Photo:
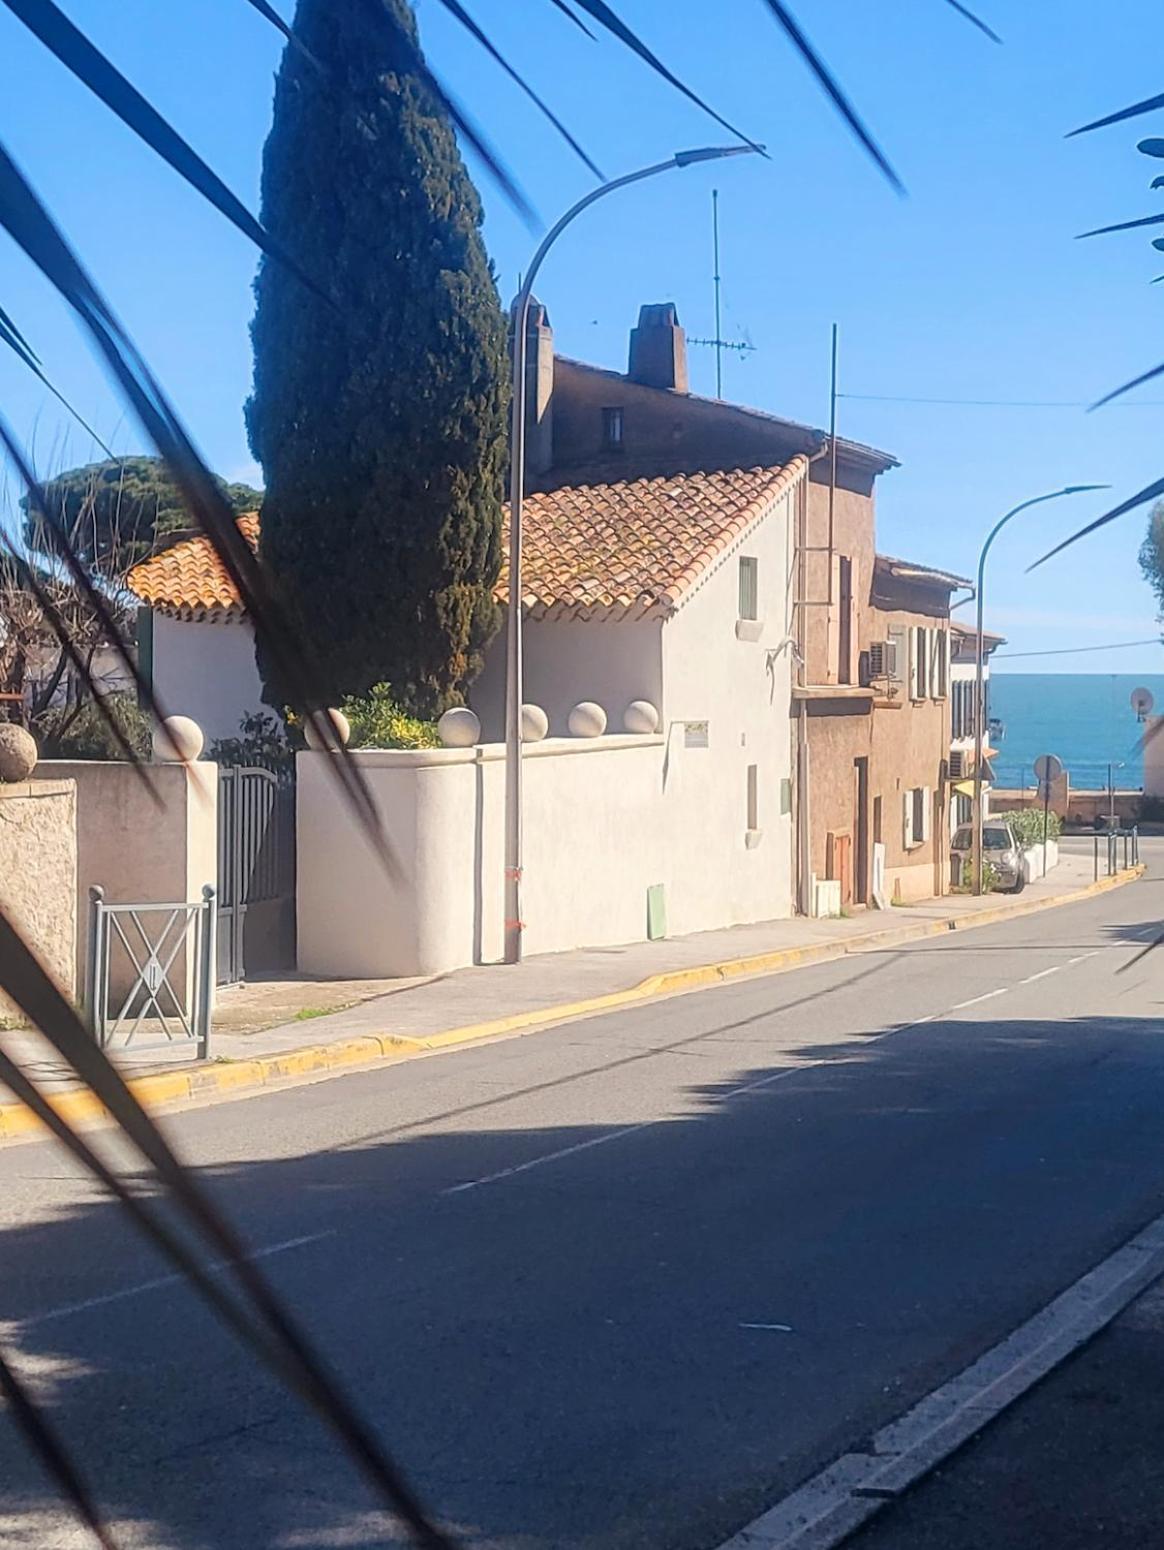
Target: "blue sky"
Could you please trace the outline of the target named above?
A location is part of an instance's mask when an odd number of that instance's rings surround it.
[[[820,425],[827,415],[829,325],[841,325],[843,390],[900,397],[1087,402],[1164,357],[1164,289],[1148,283],[1164,266],[1143,232],[1074,242],[1077,231],[1154,211],[1153,163],[1135,153],[1135,140],[1162,127],[1151,119],[1066,141],[1067,129],[1160,89],[1164,12],[1146,0],[979,0],[1006,43],[995,48],[938,0],[799,0],[796,11],[896,163],[910,194],[899,199],[854,144],[756,0],[621,0],[624,14],[683,77],[771,150],[771,158],[670,174],[593,210],[554,251],[540,284],[562,352],[611,366],[625,365],[626,335],[641,302],[672,299],[693,336],[712,333],[710,188],[720,188],[726,333],[753,341],[755,354],[727,360],[726,395]],[[180,406],[210,462],[230,478],[254,478],[240,411],[249,388],[252,249],[93,101],[5,12],[0,21],[5,83],[4,134]],[[984,531],[1010,504],[1068,482],[1110,482],[1120,496],[1164,473],[1164,382],[1111,409],[981,407],[844,400],[841,431],[894,452],[903,464],[879,483],[879,547],[970,574]],[[243,0],[63,0],[64,7],[254,208],[280,40]],[[551,101],[610,176],[724,134],[611,42],[588,43],[546,0],[472,0],[475,16]],[[1015,523],[996,547],[987,591],[990,620],[1020,653],[1154,637],[1156,607],[1135,562],[1145,518],[1134,514],[1028,577],[1024,565],[1102,507],[1088,497],[1043,506]],[[433,64],[492,136],[547,221],[588,188],[589,173],[434,0],[419,0],[422,34]],[[65,311],[12,246],[0,242],[0,301],[24,328],[56,381],[119,450],[141,444]],[[45,472],[99,455],[14,359],[0,359],[0,402]],[[508,296],[536,241],[475,166],[487,209],[486,238]],[[1157,647],[1015,661],[1015,670],[1145,672],[1164,668],[1164,651]],[[714,391],[711,353],[692,348],[693,388]]]

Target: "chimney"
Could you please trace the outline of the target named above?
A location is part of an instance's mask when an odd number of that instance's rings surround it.
[[[554,381],[553,335],[546,307],[531,296],[527,318],[526,365],[526,470],[532,474],[543,473],[551,467],[553,459],[552,400]],[[510,352],[513,347],[514,310],[510,309]]]
[[[678,320],[675,303],[647,304],[640,308],[638,324],[630,333],[629,378],[642,385],[684,393],[689,391],[685,334]]]

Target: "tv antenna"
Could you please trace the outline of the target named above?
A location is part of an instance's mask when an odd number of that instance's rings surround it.
[[[721,286],[718,207],[718,189],[712,190],[714,274],[714,306],[715,338],[694,338],[688,341],[694,345],[714,348],[716,357],[716,399],[722,399],[723,363],[723,351],[732,351],[742,356],[755,351],[756,347],[748,340],[728,341],[722,337],[721,314]]]

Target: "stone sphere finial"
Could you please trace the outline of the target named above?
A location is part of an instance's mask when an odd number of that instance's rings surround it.
[[[442,745],[451,748],[472,747],[480,741],[481,728],[479,719],[474,712],[467,707],[457,706],[445,711],[438,721],[437,729]]]
[[[660,717],[657,708],[650,702],[643,700],[636,700],[629,703],[623,714],[623,726],[627,733],[641,735],[653,734],[659,729]]]
[[[329,708],[318,713],[320,718],[330,723],[330,732],[326,732],[310,719],[304,722],[304,735],[308,748],[317,752],[325,751],[334,752],[348,744],[351,733],[349,720],[339,709]]]
[[[568,730],[572,736],[582,738],[593,738],[601,736],[606,729],[607,719],[604,709],[595,702],[580,702],[571,711],[568,718]]]
[[[0,723],[0,783],[18,783],[28,779],[37,765],[38,749],[35,739],[26,729],[14,723]]]
[[[204,747],[204,736],[202,730],[194,720],[186,716],[172,715],[161,722],[153,731],[152,744],[154,758],[160,762],[181,762],[192,763],[198,759]]]
[[[522,728],[522,741],[531,743],[543,740],[547,735],[549,728],[548,716],[543,708],[535,704],[523,704],[521,718]]]

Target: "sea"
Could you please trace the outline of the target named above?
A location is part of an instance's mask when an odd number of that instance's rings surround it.
[[[1143,783],[1143,758],[1140,743],[1144,731],[1129,700],[1135,688],[1147,688],[1155,698],[1154,714],[1164,714],[1164,675],[1092,674],[1071,675],[1010,673],[992,672],[989,690],[989,714],[1003,723],[1004,733],[997,757],[992,760],[999,786],[1020,788],[1036,784],[1033,763],[1044,752],[1057,755],[1068,770],[1073,788],[1099,789],[1107,786],[1109,760],[1114,765],[1113,778],[1116,789],[1139,789]]]

